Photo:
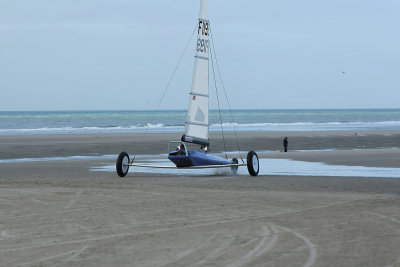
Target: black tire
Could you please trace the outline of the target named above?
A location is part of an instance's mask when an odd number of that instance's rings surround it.
[[[253,151],[249,151],[247,155],[247,165],[248,171],[251,176],[258,176],[259,170],[259,162],[258,155]]]
[[[121,177],[125,177],[129,170],[129,165],[126,164],[129,164],[129,155],[125,152],[121,152],[118,157],[116,164],[116,168],[117,174]]]
[[[233,174],[236,174],[238,170],[238,166],[231,166],[231,170]],[[232,160],[232,164],[238,164],[238,160],[237,158],[233,158]]]

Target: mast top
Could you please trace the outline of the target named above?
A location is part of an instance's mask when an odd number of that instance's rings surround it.
[[[204,20],[208,20],[208,0],[201,0],[200,3],[200,13],[199,18]]]

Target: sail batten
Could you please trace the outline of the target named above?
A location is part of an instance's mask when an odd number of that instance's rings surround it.
[[[207,95],[205,94],[203,94],[192,92],[191,91],[190,95],[199,96],[209,97],[208,93]]]
[[[195,59],[191,91],[189,101],[189,105],[185,133],[185,141],[205,145],[209,145],[209,51],[210,47],[209,38],[210,23],[208,19],[208,0],[201,0],[199,20],[198,21],[198,33],[197,37]]]
[[[206,60],[210,60],[209,59],[208,57],[197,56],[196,54],[195,58]]]
[[[210,126],[208,124],[199,122],[186,122],[189,124],[203,126]]]

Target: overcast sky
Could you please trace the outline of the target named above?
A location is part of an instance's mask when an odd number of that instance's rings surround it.
[[[196,25],[199,12],[199,0],[147,0],[143,1],[129,0],[0,0],[0,110],[32,110],[155,109],[179,58]],[[249,1],[229,0],[209,0],[210,21],[222,77],[233,108],[279,109],[284,108],[400,108],[400,0],[323,0],[285,1],[253,0]],[[195,43],[194,37],[160,108],[165,109],[186,109],[190,91],[194,59]],[[215,107],[215,101],[211,101],[211,108]]]

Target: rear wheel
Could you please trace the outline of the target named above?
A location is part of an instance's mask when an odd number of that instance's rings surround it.
[[[248,171],[251,176],[257,176],[259,172],[259,162],[258,155],[253,151],[249,151],[247,155],[247,165]]]
[[[121,177],[125,177],[129,170],[129,155],[125,152],[121,152],[118,157],[116,164],[116,168],[117,174]]]
[[[233,174],[236,174],[238,169],[238,166],[231,166],[231,170]],[[233,158],[232,160],[232,164],[238,164],[238,160],[237,158]]]

